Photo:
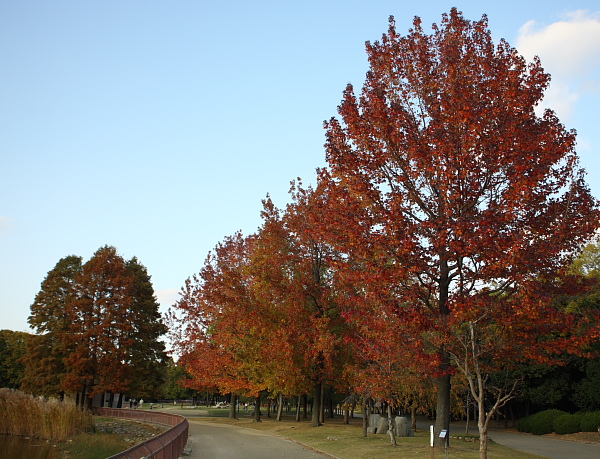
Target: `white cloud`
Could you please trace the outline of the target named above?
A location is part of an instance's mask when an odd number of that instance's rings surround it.
[[[544,106],[554,109],[561,119],[568,117],[572,112],[576,102],[590,93],[600,91],[600,12],[590,12],[579,10],[567,14],[563,20],[541,27],[534,21],[529,21],[521,27],[515,48],[530,62],[535,55],[540,56],[542,67],[552,75],[552,81],[544,101]]]
[[[165,309],[167,309],[175,303],[179,298],[179,289],[163,289],[155,291],[159,304]]]

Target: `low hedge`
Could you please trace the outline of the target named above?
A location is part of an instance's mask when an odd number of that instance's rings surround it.
[[[568,413],[560,410],[553,409],[540,412],[517,421],[517,429],[522,432],[531,433],[535,435],[542,435],[552,433],[554,430],[554,420]]]
[[[581,431],[581,421],[584,415],[580,414],[565,414],[556,418],[553,422],[554,432],[561,435],[568,434],[576,433]]]
[[[583,413],[581,421],[580,426],[582,432],[596,432],[600,426],[600,411],[591,412]]]

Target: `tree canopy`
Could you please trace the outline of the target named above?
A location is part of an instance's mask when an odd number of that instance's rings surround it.
[[[172,316],[180,324],[178,341],[188,368],[199,368],[198,381],[217,383],[228,390],[306,390],[302,380],[314,383],[314,400],[319,399],[319,383],[349,387],[395,404],[402,395],[417,398],[425,376],[437,385],[436,430],[449,428],[452,377],[460,374],[478,404],[481,453],[485,458],[487,428],[492,415],[515,395],[519,377],[505,370],[528,364],[554,365],[568,354],[585,354],[598,336],[598,308],[569,306],[558,299],[585,285],[583,276],[595,276],[597,254],[588,248],[586,262],[569,267],[575,256],[592,237],[600,224],[600,207],[590,192],[576,152],[576,133],[563,125],[552,110],[537,111],[551,79],[538,58],[529,63],[503,39],[494,45],[486,16],[470,22],[454,7],[428,34],[417,17],[405,37],[397,32],[393,16],[382,39],[365,45],[370,66],[360,95],[348,84],[336,116],[325,122],[327,166],[319,171],[315,189],[292,186],[292,203],[280,211],[267,198],[263,212],[263,225],[254,235],[228,237],[209,257],[200,275],[188,280]],[[218,368],[199,359],[212,354],[222,363]],[[414,391],[398,389],[399,381],[409,382]]]
[[[22,390],[39,395],[51,396],[55,395],[62,396],[64,389],[60,386],[67,370],[64,362],[71,350],[65,339],[69,332],[70,323],[67,314],[67,305],[71,303],[76,296],[75,277],[82,269],[82,257],[71,255],[59,260],[53,269],[49,271],[46,277],[41,284],[41,288],[30,308],[31,312],[28,321],[37,334],[29,337],[25,359],[25,374]]]
[[[149,396],[162,384],[160,368],[165,362],[164,344],[159,340],[166,330],[161,318],[151,282],[145,267],[135,258],[126,262],[113,247],[104,245],[83,265],[81,257],[71,256],[61,259],[42,283],[42,287],[31,307],[30,323],[38,333],[30,339],[26,360],[26,378],[23,389],[33,393],[45,395],[61,395],[65,392],[80,394],[79,403],[91,405],[91,399],[95,394],[134,392],[138,396]]]
[[[484,339],[493,329],[488,325],[502,326],[503,340],[494,342],[496,363],[515,357],[510,320],[516,325],[537,320],[555,328],[568,322],[553,306],[544,282],[558,278],[578,248],[591,237],[599,222],[598,204],[591,195],[575,150],[575,132],[567,130],[550,109],[538,116],[535,111],[551,79],[537,58],[529,64],[503,39],[495,47],[485,15],[480,21],[467,21],[455,8],[427,35],[418,17],[405,37],[397,33],[393,18],[381,41],[366,44],[370,66],[360,98],[348,84],[339,109],[340,117],[326,122],[328,168],[321,172],[322,182],[337,199],[330,210],[332,229],[354,231],[346,240],[361,242],[338,249],[363,260],[365,250],[378,255],[368,263],[376,278],[388,281],[376,283],[376,289],[388,288],[388,300],[401,323],[397,333],[406,333],[427,349],[428,361],[438,362],[432,374],[438,382],[437,429],[448,428],[450,379],[453,369],[450,355],[461,342],[461,327],[473,323],[486,324]],[[546,350],[537,345],[524,356],[538,359]]]
[[[4,387],[8,388],[17,389],[21,386],[24,375],[24,366],[22,359],[26,352],[26,343],[29,335],[27,333],[9,330],[0,330],[0,387]]]

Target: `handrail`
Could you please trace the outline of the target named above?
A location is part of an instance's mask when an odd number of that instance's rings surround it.
[[[161,434],[107,459],[138,459],[142,458],[151,459],[175,459],[179,458],[184,449],[188,438],[189,424],[186,418],[179,415],[154,411],[107,408],[94,408],[94,413],[102,416],[129,419],[165,425],[173,427]]]

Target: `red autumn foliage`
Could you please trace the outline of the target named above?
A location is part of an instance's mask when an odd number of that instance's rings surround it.
[[[401,333],[407,346],[416,343],[430,356],[414,360],[417,366],[428,369],[433,361],[438,367],[430,373],[438,380],[437,429],[448,427],[451,355],[460,345],[461,325],[475,319],[506,331],[532,332],[532,338],[523,357],[543,361],[548,351],[565,350],[566,342],[552,340],[557,326],[566,331],[574,321],[552,306],[550,297],[537,284],[557,279],[572,255],[597,229],[600,213],[586,183],[575,150],[575,132],[567,130],[549,109],[540,117],[534,111],[550,81],[537,58],[530,65],[502,39],[495,47],[485,17],[472,23],[454,9],[427,35],[418,18],[406,37],[398,34],[392,17],[389,30],[380,41],[366,44],[370,67],[360,98],[349,84],[339,107],[340,118],[326,122],[328,169],[321,171],[321,184],[332,199],[323,224],[335,249],[348,254],[345,277],[359,279],[366,305],[374,294],[384,311],[375,313],[396,315],[393,333]],[[496,369],[524,350],[517,340],[508,336],[496,342]]]

